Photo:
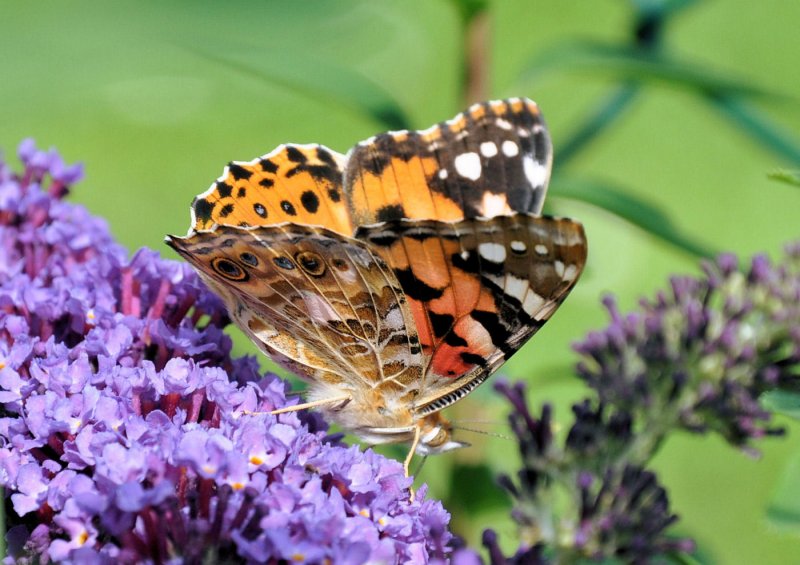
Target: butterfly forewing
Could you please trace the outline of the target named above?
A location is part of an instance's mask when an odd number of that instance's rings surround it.
[[[321,145],[306,145],[288,144],[280,146],[270,153],[248,162],[230,162],[223,173],[207,191],[195,198],[192,204],[193,230],[207,230],[219,225],[244,227],[274,225],[286,222],[308,225],[323,226],[342,235],[351,235],[353,228],[342,184],[344,156]]]
[[[477,103],[450,120],[423,131],[387,132],[359,144],[349,153],[345,174],[345,189],[351,201],[353,218],[357,226],[401,218],[457,221],[465,218],[488,217],[516,212],[540,213],[549,179],[552,156],[551,142],[536,104],[526,98]]]

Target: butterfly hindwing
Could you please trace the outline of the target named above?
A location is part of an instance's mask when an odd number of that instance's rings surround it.
[[[345,173],[345,191],[350,199],[355,226],[403,218],[453,221],[476,217],[489,217],[516,212],[540,213],[549,179],[552,156],[551,141],[536,104],[530,100],[517,98],[476,104],[452,119],[422,131],[388,132],[369,139],[357,145],[348,155]]]
[[[228,309],[235,321],[258,345],[279,362],[308,380],[329,385],[371,386],[387,379],[403,383],[418,379],[422,357],[412,318],[404,295],[391,271],[381,259],[362,243],[321,228],[286,224],[278,226],[246,229],[220,226],[212,232],[199,232],[187,238],[173,238],[172,244],[228,302]]]
[[[518,214],[488,219],[474,219],[453,223],[434,221],[396,221],[360,229],[358,235],[373,246],[393,269],[408,299],[426,359],[425,382],[420,386],[420,408],[453,390],[468,385],[474,379],[484,379],[517,350],[546,322],[577,281],[586,261],[586,240],[581,224],[567,219]]]

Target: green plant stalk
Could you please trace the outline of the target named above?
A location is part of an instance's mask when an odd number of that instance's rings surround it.
[[[776,125],[772,123],[749,103],[736,96],[722,95],[718,96],[707,96],[706,98],[710,105],[747,134],[763,144],[769,150],[781,156],[789,161],[795,166],[800,166],[800,145],[789,134],[784,132]]]
[[[579,152],[604,131],[629,107],[640,91],[641,87],[639,83],[629,82],[622,85],[606,99],[572,136],[566,143],[555,152],[558,157],[559,166],[563,167],[569,163],[575,156]]]

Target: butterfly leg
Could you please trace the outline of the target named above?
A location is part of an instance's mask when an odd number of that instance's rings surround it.
[[[350,396],[342,396],[338,397],[325,399],[303,403],[270,411],[269,414],[276,415],[289,412],[293,412],[309,408],[319,407],[318,406],[340,402],[344,402],[350,400]]]
[[[410,476],[409,470],[410,464],[419,442],[421,434],[421,428],[418,426],[415,427],[414,437],[408,454],[405,459],[404,464],[404,468],[405,476],[408,477]]]
[[[420,438],[421,434],[421,429],[419,425],[415,427],[414,437],[408,454],[405,459],[404,464],[404,472],[406,477],[410,477],[409,469],[413,456],[419,443]],[[409,502],[413,502],[415,497],[415,493],[412,485],[409,489]]]

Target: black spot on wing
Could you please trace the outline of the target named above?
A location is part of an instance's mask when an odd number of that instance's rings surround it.
[[[320,202],[318,196],[312,191],[305,191],[301,196],[301,203],[306,210],[310,213],[316,213],[319,207]]]
[[[224,218],[228,216],[233,212],[234,208],[233,204],[230,204],[230,203],[223,206],[219,213],[220,218]]]
[[[220,198],[225,198],[230,196],[232,192],[232,186],[222,181],[217,181],[216,188]]]
[[[269,178],[264,177],[266,178],[262,178],[259,182],[259,185],[265,188],[271,188],[274,184],[274,180]]]
[[[278,165],[272,161],[268,159],[262,159],[259,163],[263,171],[275,174],[278,170]]]
[[[441,297],[443,293],[443,290],[428,286],[425,282],[417,278],[410,269],[395,269],[394,272],[397,277],[404,292],[408,297],[425,302]]]
[[[294,264],[291,260],[286,257],[282,256],[278,256],[273,259],[273,263],[280,268],[287,270],[291,270],[295,268]]]
[[[286,200],[282,200],[280,204],[281,208],[287,215],[294,216],[297,214],[295,208],[292,203]]]
[[[384,247],[388,248],[392,245],[398,240],[399,236],[394,233],[384,232],[377,235],[373,235],[368,237],[368,242],[373,245],[380,247]],[[361,238],[361,234],[357,232],[356,238]]]
[[[483,356],[475,354],[468,352],[463,352],[459,354],[463,361],[468,364],[476,365],[481,367],[485,367],[487,363]]]
[[[336,162],[331,153],[323,147],[319,146],[316,150],[317,158],[324,163],[333,168],[337,168]]]
[[[391,161],[390,155],[381,152],[371,147],[367,146],[358,148],[358,159],[363,170],[376,176],[380,176]]]
[[[245,187],[240,187],[237,192],[237,197],[240,198],[244,198],[246,195],[247,191]]]
[[[454,321],[454,317],[449,314],[439,314],[429,310],[428,315],[430,320],[434,335],[439,338],[443,337],[452,328]]]
[[[341,199],[341,195],[340,191],[334,188],[330,188],[328,191],[328,195],[331,201],[336,203],[340,201]]]
[[[268,214],[266,209],[264,205],[260,203],[255,203],[253,206],[254,212],[259,216],[263,218],[266,218]]]
[[[252,176],[252,172],[237,164],[230,162],[228,166],[229,173],[237,180],[244,180],[248,179]]]
[[[204,198],[202,199],[198,199],[194,201],[193,206],[194,211],[196,220],[206,222],[210,220],[215,204]]]
[[[379,222],[385,222],[402,219],[406,216],[403,206],[399,204],[392,204],[381,207],[377,212],[376,217]]]
[[[458,335],[455,331],[450,331],[445,337],[444,341],[447,345],[455,347],[466,347],[470,344],[462,337]]]
[[[306,163],[307,159],[306,155],[302,151],[296,147],[290,145],[286,147],[286,155],[289,160],[296,163]]]

